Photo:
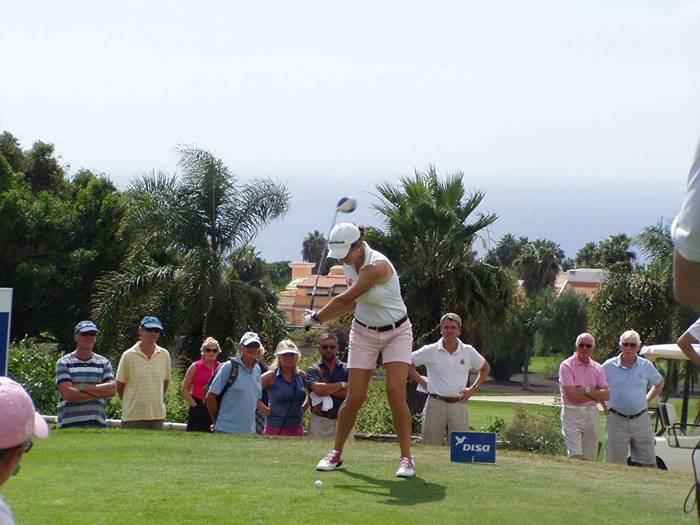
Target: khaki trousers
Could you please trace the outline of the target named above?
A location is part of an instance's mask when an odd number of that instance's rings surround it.
[[[467,406],[465,402],[448,403],[428,396],[423,411],[422,438],[422,443],[429,445],[442,446],[446,444],[446,438],[449,440],[450,433],[457,431],[469,431]]]

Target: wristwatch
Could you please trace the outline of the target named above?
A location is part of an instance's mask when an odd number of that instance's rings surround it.
[[[584,391],[586,395],[589,395],[592,391],[593,390],[589,387],[586,387]]]
[[[78,386],[78,388],[80,392],[84,392],[85,386],[83,383],[80,383]]]

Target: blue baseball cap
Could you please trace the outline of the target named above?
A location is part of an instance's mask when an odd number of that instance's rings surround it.
[[[140,325],[146,328],[156,328],[160,330],[164,330],[161,321],[157,317],[151,316],[145,316],[141,322]]]
[[[97,325],[92,321],[88,320],[84,320],[77,323],[74,329],[74,333],[97,332],[99,332]]]

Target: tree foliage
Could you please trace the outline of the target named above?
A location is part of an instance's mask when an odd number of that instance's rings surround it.
[[[115,239],[116,230],[124,212],[124,200],[110,180],[83,169],[69,180],[54,154],[53,145],[37,142],[29,151],[22,151],[18,141],[6,131],[0,137],[0,212],[3,227],[0,231],[0,286],[14,288],[12,339],[49,333],[64,345],[72,345],[72,328],[79,319],[89,317],[93,282],[103,272],[117,268],[124,253],[124,246]]]
[[[616,265],[622,265],[626,268],[631,269],[633,263],[636,259],[636,254],[630,248],[632,241],[626,234],[617,234],[603,240],[598,243],[594,242],[587,243],[577,252],[576,259],[576,265],[580,268],[592,268],[609,269]]]
[[[467,194],[463,184],[463,174],[459,172],[439,178],[434,167],[430,166],[426,172],[416,171],[413,177],[402,178],[398,187],[387,183],[376,187],[382,202],[374,207],[384,219],[386,226],[384,231],[368,228],[367,239],[371,246],[386,254],[396,267],[401,278],[402,290],[419,343],[436,338],[439,330],[439,320],[444,311],[458,312],[466,322],[464,328],[472,341],[478,341],[482,336],[484,325],[503,316],[513,291],[504,269],[477,260],[471,246],[479,233],[496,220],[496,214],[483,214],[475,212],[484,197],[480,191]]]
[[[307,234],[303,241],[302,256],[302,260],[306,262],[312,262],[316,265],[313,268],[312,273],[316,273],[320,270],[319,265],[326,249],[326,240],[323,234],[317,230],[314,231]]]
[[[161,316],[166,325],[164,339],[176,352],[181,349],[193,357],[205,335],[213,335],[231,349],[237,341],[229,336],[251,329],[262,332],[271,339],[278,338],[282,329],[282,318],[276,310],[274,297],[263,285],[263,264],[248,245],[258,232],[272,221],[284,215],[288,210],[289,196],[285,187],[270,179],[258,179],[241,184],[221,161],[205,150],[184,146],[179,149],[181,177],[155,173],[146,174],[132,181],[127,193],[129,206],[118,235],[129,243],[128,254],[120,268],[103,276],[98,282],[98,290],[93,303],[95,316],[103,325],[103,338],[112,350],[123,349],[131,341],[140,317],[148,313]],[[277,341],[268,340],[268,346]]]

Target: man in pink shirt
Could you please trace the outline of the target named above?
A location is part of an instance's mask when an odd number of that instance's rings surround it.
[[[609,398],[609,389],[605,374],[600,364],[592,360],[591,356],[595,350],[595,340],[591,334],[583,333],[576,338],[576,352],[561,363],[559,371],[559,381],[563,407],[561,412],[562,430],[566,442],[568,457],[596,461],[598,452],[599,412],[596,403],[600,402],[605,408],[605,403]]]

